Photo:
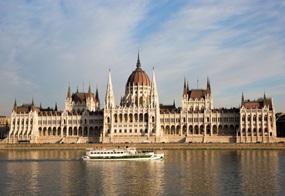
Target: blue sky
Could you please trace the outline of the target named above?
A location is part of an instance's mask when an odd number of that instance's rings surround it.
[[[205,88],[207,76],[210,78],[215,107],[240,107],[242,91],[246,99],[255,99],[262,97],[265,91],[267,97],[273,97],[276,112],[285,112],[285,0],[247,0],[233,1],[223,0],[217,1],[213,0],[146,1],[80,1],[76,0],[60,1],[50,0],[42,1],[0,0],[0,115],[10,115],[15,98],[18,104],[29,103],[34,99],[35,104],[45,107],[53,107],[57,102],[59,109],[63,110],[69,82],[72,91],[87,91],[89,83],[94,92],[98,85],[100,99],[103,106],[106,90],[108,70],[111,69],[112,78],[116,102],[118,105],[120,97],[124,95],[125,85],[130,74],[135,68],[138,50],[139,50],[142,67],[150,77],[154,66],[160,102],[164,104],[172,104],[174,99],[177,106],[181,106],[181,100],[184,78],[188,80],[190,88]]]

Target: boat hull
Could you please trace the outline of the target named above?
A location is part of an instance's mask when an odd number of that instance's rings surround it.
[[[137,160],[155,160],[162,159],[164,158],[164,154],[156,154],[152,155],[147,155],[131,156],[114,157],[110,156],[111,157],[103,157],[87,156],[88,155],[82,156],[82,160],[91,161],[104,161],[108,160],[113,161],[124,160],[128,161]]]

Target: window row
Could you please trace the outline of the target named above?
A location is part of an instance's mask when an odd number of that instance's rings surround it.
[[[242,116],[242,121],[245,121],[247,118],[247,122],[248,121],[254,120],[252,121],[257,121],[257,116],[256,115],[250,116],[252,115],[248,115],[246,119],[245,115]],[[266,115],[262,118],[262,115],[259,115],[258,117],[258,121],[262,121],[262,119],[265,121],[269,120],[268,119],[267,115]],[[272,116],[270,116],[270,120],[272,123]]]
[[[139,129],[133,129],[135,130],[129,129],[130,130],[126,129],[121,130],[123,129],[116,130],[118,129],[114,129],[114,133],[142,133],[140,134],[148,133],[148,129],[141,129],[137,130]],[[155,133],[155,131],[153,128],[152,133]]]

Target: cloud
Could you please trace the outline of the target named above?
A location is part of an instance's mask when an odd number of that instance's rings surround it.
[[[283,14],[285,6],[279,1],[190,1],[169,1],[83,1],[46,1],[42,2],[30,1],[0,1],[0,54],[1,82],[0,87],[5,92],[0,101],[1,113],[9,115],[15,98],[28,102],[34,97],[36,104],[41,102],[43,106],[52,107],[56,101],[62,110],[64,106],[64,102],[69,82],[73,91],[87,89],[90,82],[93,91],[99,85],[99,92],[102,104],[105,95],[108,70],[111,69],[113,84],[117,104],[124,93],[127,78],[135,68],[138,49],[139,49],[143,69],[151,76],[152,67],[155,67],[156,77],[160,100],[164,103],[172,103],[174,98],[180,106],[184,76],[188,80],[191,88],[197,88],[197,78],[199,78],[199,88],[206,86],[206,77],[210,76],[213,92],[215,105],[227,107],[238,106],[242,90],[252,98],[259,97],[265,91],[271,94],[285,97],[283,89],[285,68],[284,64],[285,56],[284,48],[285,18]],[[276,106],[285,110],[284,103],[275,102]]]

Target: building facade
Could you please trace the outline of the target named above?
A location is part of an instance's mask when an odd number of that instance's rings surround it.
[[[6,138],[9,132],[10,122],[10,117],[2,116],[0,116],[0,140]]]
[[[285,115],[284,113],[280,113],[276,115],[277,120],[276,121],[276,127],[277,133],[277,137],[283,137],[284,139],[285,135]]]
[[[242,94],[241,107],[237,108],[215,108],[209,78],[207,78],[207,84],[205,89],[190,89],[185,79],[181,98],[182,102],[181,107],[176,107],[174,102],[173,105],[164,105],[159,103],[159,99],[154,70],[153,69],[151,79],[143,70],[138,54],[138,57],[135,69],[128,78],[125,87],[125,95],[121,98],[119,106],[115,104],[115,98],[111,76],[111,72],[109,70],[106,92],[103,109],[100,109],[100,102],[97,88],[95,94],[91,92],[90,84],[87,92],[78,92],[71,94],[70,87],[68,89],[64,111],[57,111],[57,106],[53,109],[49,108],[45,109],[35,106],[33,100],[31,104],[24,104],[17,107],[16,100],[11,116],[11,127],[6,142],[12,143],[16,143],[20,141],[28,141],[32,143],[108,143],[133,143],[150,142],[154,143],[169,142],[206,143],[210,142],[217,143],[264,143],[275,142],[276,138],[276,130],[274,104],[272,98],[266,98],[265,93],[263,97],[255,101],[245,100]]]
[[[96,94],[92,93],[90,86],[87,93],[82,92],[78,92],[71,94],[70,87],[68,87],[68,91],[65,103],[65,107],[64,111],[57,111],[57,107],[55,104],[55,109],[51,108],[36,107],[33,100],[31,104],[24,104],[18,107],[15,101],[13,110],[11,114],[11,127],[9,133],[9,137],[5,140],[9,143],[17,143],[23,141],[28,141],[31,143],[75,143],[100,142],[100,135],[102,135],[103,125],[103,112],[99,110],[100,102],[98,93],[98,89],[96,89]]]

